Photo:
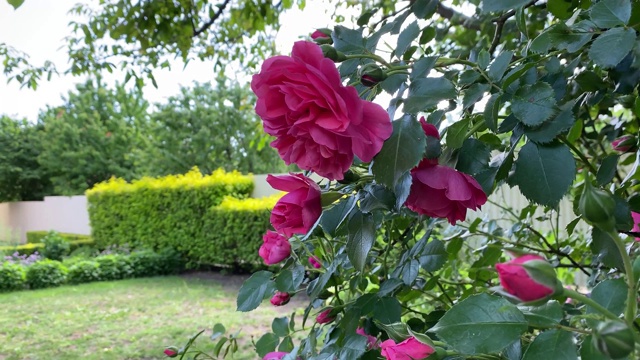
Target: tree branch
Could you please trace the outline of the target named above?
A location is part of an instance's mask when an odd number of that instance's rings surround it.
[[[439,2],[436,11],[440,16],[449,20],[454,25],[460,25],[468,29],[473,30],[480,30],[479,24],[473,19],[455,11]]]
[[[223,4],[218,6],[218,9],[212,18],[210,19],[205,23],[198,29],[194,29],[193,36],[193,37],[197,37],[205,31],[209,29],[222,14],[225,9],[230,2],[232,0],[224,0]]]
[[[504,26],[507,20],[517,13],[515,9],[507,12],[497,18],[492,20],[492,22],[496,23],[496,27],[494,35],[491,46],[489,52],[491,54],[494,52],[499,44]],[[537,0],[534,0],[524,6],[525,9],[534,5]]]

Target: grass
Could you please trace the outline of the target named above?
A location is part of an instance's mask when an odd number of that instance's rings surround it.
[[[229,334],[241,329],[240,352],[236,354],[235,359],[257,359],[251,343],[251,336],[256,339],[269,330],[273,317],[285,316],[297,308],[294,303],[276,309],[267,303],[250,313],[235,313],[235,299],[238,289],[237,284],[223,286],[215,280],[173,276],[94,283],[40,290],[0,294],[0,360],[27,359],[165,359],[163,352],[165,346],[174,345],[180,347],[193,335],[203,329],[208,329],[196,343],[201,350],[213,349],[213,344],[208,338],[214,323],[223,323]]]

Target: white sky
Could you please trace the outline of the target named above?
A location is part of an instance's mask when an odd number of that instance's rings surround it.
[[[52,60],[60,72],[68,69],[68,57],[65,51],[65,44],[63,39],[72,33],[67,24],[74,18],[66,13],[79,0],[28,0],[16,11],[4,0],[0,0],[0,43],[4,43],[28,54],[33,64],[40,65],[46,60]],[[62,103],[61,97],[74,88],[76,84],[84,81],[86,77],[75,77],[68,75],[54,76],[48,83],[45,79],[40,82],[36,91],[26,88],[21,89],[18,83],[14,81],[7,85],[7,78],[0,73],[0,114],[26,118],[31,121],[36,121],[39,111],[49,105],[56,106]],[[157,89],[150,85],[145,88],[145,98],[152,103],[159,102],[168,97],[178,93],[180,86],[189,86],[195,81],[204,82],[215,78],[211,63],[195,61],[190,62],[185,70],[180,62],[176,62],[171,70],[159,70],[153,71],[158,84]],[[330,16],[326,12],[322,1],[308,1],[304,11],[293,10],[281,15],[281,30],[276,40],[277,47],[280,52],[288,54],[294,42],[301,36],[308,35],[317,28],[326,27],[331,24]],[[111,77],[115,80],[124,81],[123,74]]]

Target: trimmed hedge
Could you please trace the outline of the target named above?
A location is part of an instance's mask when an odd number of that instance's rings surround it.
[[[51,231],[46,231],[30,231],[26,233],[27,243],[42,243],[42,239]],[[76,234],[68,233],[64,233],[58,232],[57,234],[66,240],[70,242],[80,240],[90,240],[92,236],[88,235]]]
[[[121,179],[113,179],[97,185],[86,192],[93,239],[99,247],[103,248],[108,245],[127,243],[134,246],[157,248],[174,248],[183,254],[195,252],[199,254],[200,250],[194,250],[194,238],[202,241],[205,218],[211,207],[219,204],[227,194],[237,198],[248,198],[253,190],[253,178],[235,171],[228,173],[220,169],[215,171],[210,175],[204,176],[195,168],[184,175],[172,175],[156,179],[145,178],[129,183]]]
[[[0,292],[20,290],[26,288],[26,277],[25,270],[23,266],[19,264],[5,263],[0,265]]]
[[[66,281],[67,269],[61,262],[47,259],[45,259],[28,266],[26,272],[26,281],[31,289],[37,289],[58,286],[62,284]]]
[[[202,236],[194,239],[187,255],[189,259],[202,264],[219,265],[229,265],[244,270],[255,270],[264,266],[258,254],[258,250],[262,241],[262,236],[270,226],[269,219],[271,211],[281,194],[272,196],[258,199],[237,199],[230,197],[225,197],[220,205],[210,209],[205,218]]]
[[[30,255],[37,251],[41,253],[45,245],[46,244],[40,243],[27,243],[27,244],[15,246],[0,246],[0,252],[7,253],[12,253],[17,252],[21,255]],[[69,243],[71,252],[78,248],[82,246],[93,246],[94,242],[91,238],[87,238],[89,239],[70,241]]]

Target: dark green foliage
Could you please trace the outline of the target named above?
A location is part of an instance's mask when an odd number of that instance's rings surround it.
[[[28,266],[26,273],[26,279],[27,283],[31,289],[35,289],[58,286],[65,282],[67,273],[67,269],[61,262],[46,259]]]
[[[58,233],[54,231],[50,231],[42,240],[44,246],[42,249],[42,255],[47,258],[53,260],[61,261],[63,257],[67,256],[70,252],[70,244],[65,238],[61,237]]]
[[[17,290],[24,289],[26,284],[25,273],[25,269],[21,264],[7,263],[0,265],[0,292],[9,291],[13,291]]]
[[[46,237],[49,231],[27,231],[26,234],[27,239],[27,243],[41,243],[44,237]],[[57,232],[58,235],[68,241],[71,242],[78,240],[89,240],[92,238],[88,235],[77,234],[69,233],[65,233]]]
[[[131,262],[128,256],[124,255],[103,255],[94,259],[99,266],[100,276],[100,280],[115,280],[133,277],[134,271]]]
[[[67,281],[71,284],[76,284],[89,282],[96,281],[100,280],[100,272],[99,263],[95,261],[87,260],[83,260],[69,266],[68,270]]]

